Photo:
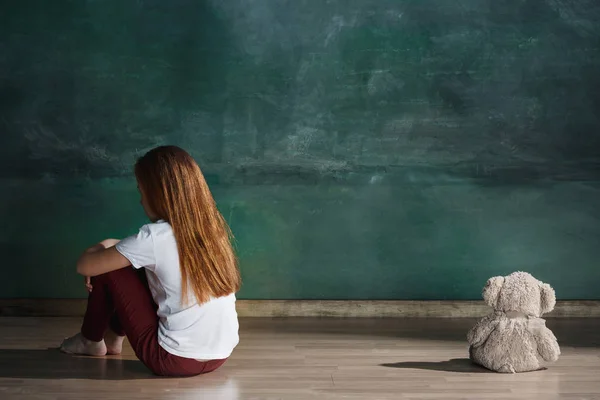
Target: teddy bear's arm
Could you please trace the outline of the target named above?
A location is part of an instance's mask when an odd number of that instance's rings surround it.
[[[546,362],[553,362],[557,360],[560,354],[560,348],[558,344],[557,340],[553,333],[547,327],[543,327],[535,337],[536,339],[538,352]]]
[[[482,344],[496,327],[498,322],[494,320],[493,315],[487,316],[478,321],[474,327],[468,332],[467,339],[469,344],[473,346],[478,346]]]

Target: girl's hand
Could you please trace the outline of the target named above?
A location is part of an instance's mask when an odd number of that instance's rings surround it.
[[[106,239],[96,245],[89,248],[78,258],[76,272],[85,277],[92,277],[130,266],[131,262],[118,251],[114,246],[121,241],[115,239]],[[87,288],[87,281],[84,282]]]
[[[102,250],[105,248],[101,243],[99,243],[95,245],[90,247],[85,250],[85,253],[92,253],[97,251]]]
[[[117,239],[106,239],[85,250],[86,253],[91,253],[109,248],[114,246],[121,241]]]
[[[88,292],[89,293],[91,293],[93,288],[91,282],[91,278],[86,276],[84,278],[85,285]]]
[[[92,246],[85,250],[85,253],[92,253],[106,249],[114,246],[121,241],[117,239],[105,239],[99,243]],[[91,283],[91,277],[87,276],[84,276],[84,284],[88,293],[92,292],[93,287]]]
[[[121,241],[117,239],[106,239],[99,243],[99,244],[103,246],[105,248],[109,248],[115,246]]]

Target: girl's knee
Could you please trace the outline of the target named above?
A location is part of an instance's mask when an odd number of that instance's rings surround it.
[[[135,274],[133,271],[127,271],[134,269],[132,267],[128,267],[98,275],[91,278],[90,282],[93,287],[106,286],[110,287],[112,284],[120,282],[126,282],[135,277],[139,280]],[[131,274],[134,274],[132,278]]]
[[[139,278],[134,268],[130,266],[130,267],[123,268],[108,272],[97,276],[92,278],[98,280],[108,280],[108,281],[116,279],[122,280],[124,277],[130,278],[132,277]]]

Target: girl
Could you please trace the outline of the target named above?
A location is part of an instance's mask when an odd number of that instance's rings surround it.
[[[154,148],[139,159],[134,168],[143,208],[151,223],[142,226],[138,233],[123,240],[108,239],[86,250],[77,262],[77,272],[85,277],[87,289],[90,293],[81,332],[65,340],[60,349],[67,353],[100,356],[107,354],[120,354],[125,334],[137,356],[154,374],[169,376],[190,376],[213,371],[222,365],[239,342],[235,294],[240,288],[240,277],[234,252],[232,248],[230,230],[218,209],[198,165],[188,153],[174,145]],[[135,271],[145,269],[145,278]]]

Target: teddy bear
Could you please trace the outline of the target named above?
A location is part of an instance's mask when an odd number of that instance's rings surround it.
[[[551,286],[536,279],[529,273],[518,271],[504,277],[500,276],[489,278],[482,293],[484,301],[494,309],[492,313],[480,319],[468,333],[469,353],[471,361],[492,371],[503,373],[514,373],[540,370],[548,363],[555,362],[561,353],[556,337],[545,325],[545,320],[540,318],[542,314],[552,311],[556,303],[555,292]]]

